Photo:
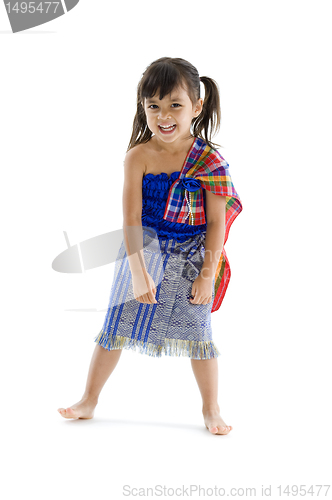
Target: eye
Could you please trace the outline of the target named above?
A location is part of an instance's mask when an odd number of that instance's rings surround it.
[[[152,105],[148,106],[148,108],[154,109],[158,108],[158,106],[154,104],[150,104]],[[173,103],[172,106],[180,107],[182,106],[178,103]],[[153,108],[153,106],[156,106],[156,108]]]

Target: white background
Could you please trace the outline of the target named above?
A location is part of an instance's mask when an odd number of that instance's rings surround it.
[[[2,297],[1,317],[2,451],[6,461],[2,485],[7,499],[112,498],[123,498],[123,486],[147,488],[161,485],[170,488],[195,485],[207,488],[256,488],[256,497],[261,497],[261,488],[270,486],[274,499],[279,496],[278,487],[330,484],[331,410],[330,236],[331,150],[331,3],[327,1],[244,1],[90,2],[82,0],[71,12],[47,24],[12,35],[4,5],[0,6],[1,88],[1,275]],[[114,264],[80,274],[66,274],[54,272],[51,261],[66,248],[65,230],[72,244],[122,227],[122,204],[123,162],[135,113],[136,87],[143,71],[152,61],[162,56],[181,57],[195,65],[200,75],[213,77],[220,87],[222,119],[220,133],[212,139],[223,146],[219,151],[229,163],[232,178],[244,208],[231,229],[226,248],[233,275],[220,310],[212,314],[214,339],[219,349],[219,403],[223,419],[234,428],[227,436],[213,436],[203,424],[200,395],[188,358],[154,358],[126,350],[104,388],[92,420],[64,420],[56,409],[69,406],[81,399],[96,336],[101,328],[106,312],[73,312],[66,309],[107,308]]]

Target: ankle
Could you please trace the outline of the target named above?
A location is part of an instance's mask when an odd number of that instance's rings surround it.
[[[81,401],[88,401],[96,405],[97,405],[98,401],[98,396],[92,395],[93,394],[84,393],[84,394],[81,399]]]
[[[218,403],[203,404],[202,411],[203,413],[210,412],[214,412],[218,413],[220,412],[220,408],[218,404]]]

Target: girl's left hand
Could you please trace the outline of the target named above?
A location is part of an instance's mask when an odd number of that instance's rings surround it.
[[[200,273],[193,283],[192,288],[191,295],[194,297],[189,299],[192,304],[201,304],[206,305],[212,301],[212,297],[213,289],[212,291],[213,283],[213,278],[203,278]]]

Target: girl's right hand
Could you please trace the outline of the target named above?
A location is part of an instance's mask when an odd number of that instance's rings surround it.
[[[146,270],[143,272],[136,273],[132,275],[133,288],[134,296],[136,300],[142,303],[152,304],[157,302],[155,298],[156,292],[157,291],[153,279]]]

